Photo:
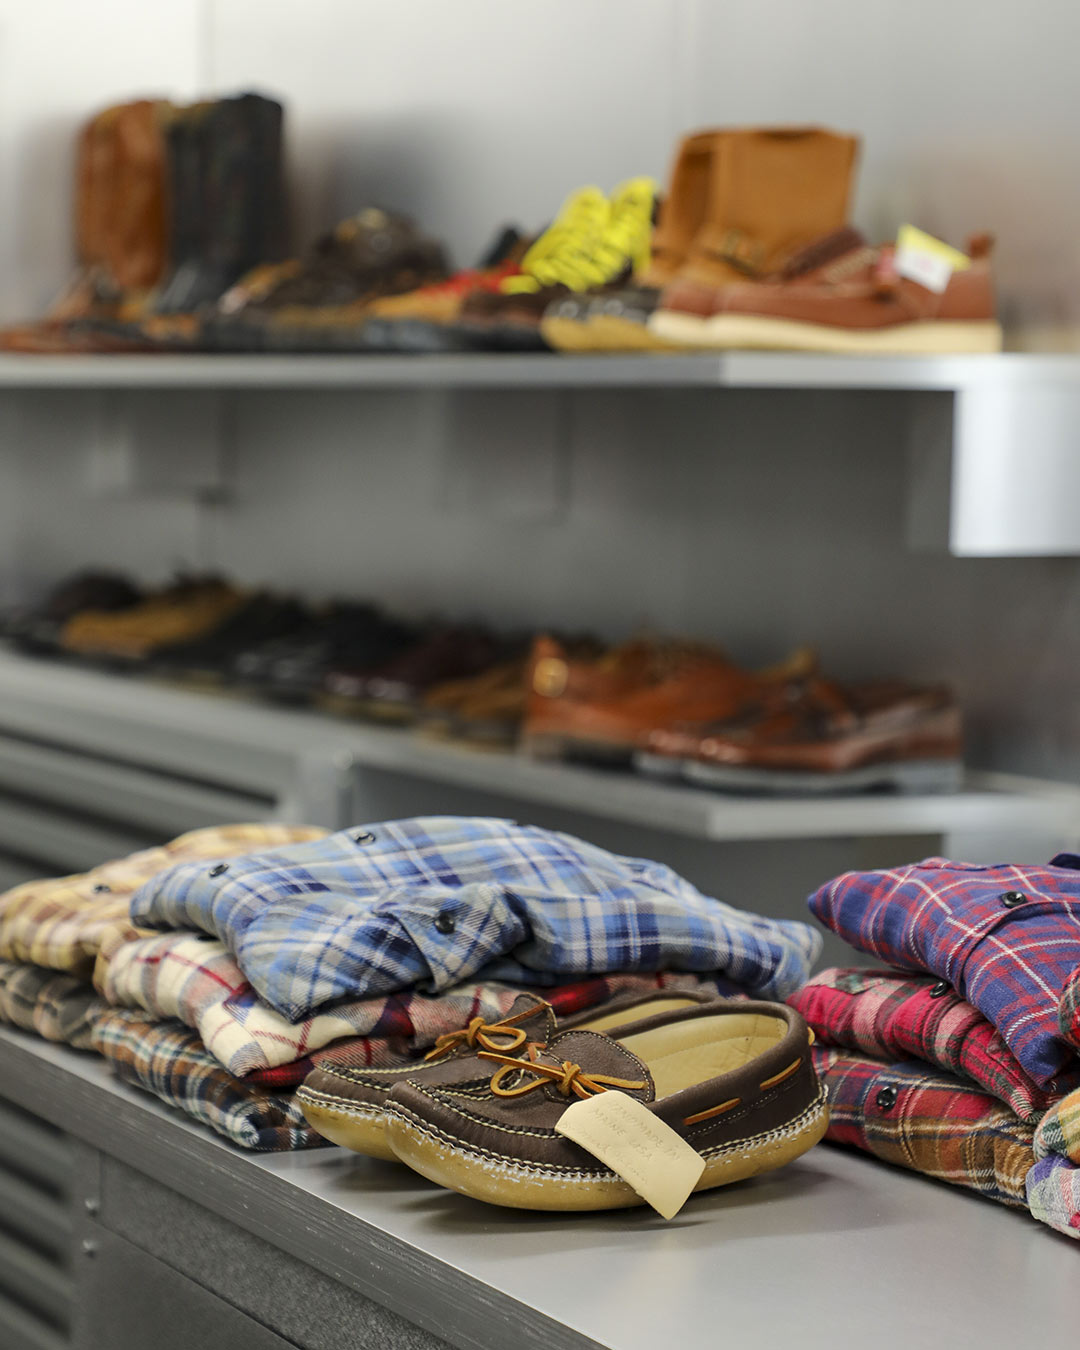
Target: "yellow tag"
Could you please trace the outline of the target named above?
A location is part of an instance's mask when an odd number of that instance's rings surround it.
[[[937,293],[944,292],[952,272],[964,270],[971,265],[967,255],[929,234],[909,224],[900,226],[896,242],[895,265],[898,273]]]
[[[555,1126],[556,1131],[581,1146],[623,1179],[649,1204],[666,1219],[674,1218],[704,1172],[704,1159],[671,1128],[637,1099],[617,1091],[605,1091],[569,1106]]]

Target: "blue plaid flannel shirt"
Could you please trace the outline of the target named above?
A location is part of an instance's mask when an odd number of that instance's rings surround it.
[[[663,864],[615,855],[565,834],[500,820],[432,816],[354,827],[325,838],[219,862],[180,864],[154,877],[132,896],[130,917],[140,927],[201,929],[224,941],[253,987],[274,1008],[294,1022],[328,1003],[416,986],[437,992],[471,978],[537,984],[608,972],[676,970],[721,973],[752,993],[781,998],[804,982],[822,941],[808,924],[751,915],[708,897]]]

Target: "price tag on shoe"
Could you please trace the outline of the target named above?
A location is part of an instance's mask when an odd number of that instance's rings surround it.
[[[904,224],[899,228],[895,252],[895,270],[899,275],[914,281],[935,293],[943,293],[953,272],[964,270],[970,266],[970,259],[967,255],[929,234],[909,224]]]
[[[624,1180],[665,1219],[673,1218],[688,1198],[704,1171],[704,1159],[678,1134],[637,1099],[616,1091],[606,1091],[570,1105],[555,1126],[556,1131],[585,1149]]]

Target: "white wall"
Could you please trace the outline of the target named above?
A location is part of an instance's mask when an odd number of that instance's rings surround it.
[[[513,423],[469,448],[441,395],[243,395],[235,404],[234,503],[211,512],[186,501],[101,502],[85,495],[83,454],[96,420],[92,395],[21,396],[15,428],[0,418],[0,560],[7,589],[35,587],[90,559],[161,577],[178,564],[223,566],[254,582],[381,596],[415,610],[437,607],[509,623],[594,623],[614,636],[640,623],[717,638],[746,660],[769,660],[794,641],[815,640],[837,674],[899,673],[954,680],[969,703],[976,760],[1071,778],[1080,776],[1078,563],[1072,560],[963,561],[909,554],[902,541],[904,400],[893,395],[701,394],[578,395],[564,410],[571,430],[564,451],[523,449]],[[548,0],[542,7],[495,0],[94,0],[0,1],[0,311],[11,317],[41,308],[66,274],[70,148],[78,121],[115,97],[260,88],[286,98],[299,234],[304,238],[370,199],[409,209],[468,261],[502,220],[537,225],[577,183],[665,169],[677,133],[705,122],[818,120],[865,134],[857,218],[877,237],[908,217],[953,238],[985,225],[1000,231],[1002,285],[1009,311],[1043,327],[1080,318],[1080,126],[1074,77],[1080,10],[1057,0],[1019,6],[999,0],[814,0]],[[515,482],[538,508],[522,520]]]

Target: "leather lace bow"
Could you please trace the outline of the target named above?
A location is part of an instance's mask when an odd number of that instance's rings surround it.
[[[439,1036],[425,1057],[425,1061],[437,1060],[460,1048],[474,1049],[479,1046],[485,1051],[512,1052],[519,1050],[527,1041],[526,1031],[512,1024],[518,1019],[510,1019],[492,1024],[486,1023],[482,1017],[478,1016],[471,1019],[464,1028]],[[534,1011],[530,1009],[527,1015],[531,1016]]]
[[[493,1094],[504,1097],[517,1097],[551,1083],[566,1097],[572,1093],[583,1099],[593,1096],[612,1088],[631,1090],[646,1088],[645,1081],[633,1081],[607,1075],[586,1073],[579,1065],[564,1060],[560,1065],[548,1064],[537,1059],[534,1054],[539,1047],[530,1043],[526,1058],[521,1059],[486,1051],[479,1052],[481,1057],[502,1065],[492,1077],[490,1085]],[[536,1075],[531,1081],[526,1079],[514,1087],[503,1087],[503,1079],[515,1073]]]

